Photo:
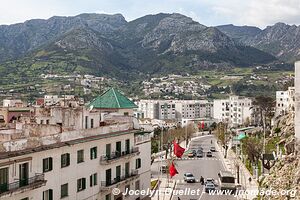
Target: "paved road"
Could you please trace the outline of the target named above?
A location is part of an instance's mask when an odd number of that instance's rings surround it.
[[[176,160],[175,164],[179,174],[173,177],[177,182],[175,190],[179,191],[187,191],[189,187],[193,191],[194,190],[196,194],[192,195],[179,195],[174,194],[173,196],[173,200],[177,200],[179,196],[181,200],[189,200],[193,199],[198,200],[213,200],[217,199],[224,200],[230,200],[237,199],[232,196],[228,195],[218,196],[213,196],[203,192],[203,186],[199,182],[200,177],[202,176],[206,179],[207,178],[213,178],[218,181],[218,175],[217,175],[220,170],[225,170],[221,160],[221,156],[220,152],[213,152],[213,158],[202,157],[204,158],[194,158],[190,159],[185,156],[180,160]],[[209,150],[211,146],[214,146],[214,137],[210,135],[205,136],[201,137],[194,140],[190,143],[189,149],[196,149],[200,146],[202,146],[205,153]],[[185,183],[183,180],[183,174],[186,172],[191,172],[195,177],[197,181],[196,183]],[[159,170],[160,162],[154,162],[151,168],[153,177],[158,177],[160,174]],[[162,177],[168,177],[165,173]],[[211,140],[213,140],[213,144],[211,144]],[[164,164],[167,161],[163,161]]]

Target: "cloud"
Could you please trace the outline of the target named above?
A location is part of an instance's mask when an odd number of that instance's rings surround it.
[[[291,24],[300,24],[300,0],[251,0],[247,1],[229,0],[224,1],[220,0],[214,0],[216,1],[205,2],[209,4],[214,11],[216,15],[222,16],[236,24],[241,25],[253,25],[258,26],[262,28],[268,25],[271,25],[277,22],[283,22]]]

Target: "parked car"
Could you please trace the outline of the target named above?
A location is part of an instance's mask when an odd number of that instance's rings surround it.
[[[199,157],[203,157],[203,151],[201,150],[197,150],[196,156]]]
[[[195,183],[195,178],[193,174],[191,173],[184,173],[184,181],[186,181],[188,183]]]
[[[199,150],[203,151],[203,147],[201,146],[199,146],[198,149]]]
[[[216,148],[214,147],[210,147],[210,151],[213,152],[217,151],[216,150]]]
[[[207,193],[212,190],[215,190],[216,189],[214,184],[212,183],[209,183],[205,184],[205,192],[207,192]]]
[[[212,157],[212,152],[210,151],[208,151],[206,155],[208,157]]]
[[[196,151],[195,150],[191,150],[188,154],[188,157],[195,157],[196,155]]]

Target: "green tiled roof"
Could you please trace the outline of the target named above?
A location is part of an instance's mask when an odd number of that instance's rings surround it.
[[[137,106],[131,101],[126,97],[118,91],[113,88],[111,88],[95,99],[89,104],[89,107],[98,108],[107,108],[122,109],[133,108],[137,108]]]

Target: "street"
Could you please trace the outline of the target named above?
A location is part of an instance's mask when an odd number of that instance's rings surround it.
[[[180,159],[174,161],[178,174],[173,177],[172,179],[176,180],[175,190],[186,190],[186,188],[190,188],[191,190],[195,190],[199,189],[200,191],[199,193],[192,195],[182,195],[174,194],[172,198],[173,200],[177,200],[179,196],[181,200],[203,200],[214,199],[227,200],[236,199],[234,196],[230,195],[214,196],[204,192],[204,186],[200,184],[200,178],[202,175],[204,179],[209,178],[215,179],[218,185],[218,172],[225,169],[222,163],[221,156],[220,152],[213,152],[213,157],[206,157],[206,152],[209,151],[210,147],[215,145],[215,140],[214,136],[210,135],[206,135],[195,139],[190,142],[189,149],[195,149],[197,150],[200,145],[203,149],[204,157],[202,158],[193,157],[195,158],[189,158],[185,155]],[[192,173],[196,179],[196,183],[188,183],[184,182],[183,175],[186,171]],[[159,167],[161,164],[160,162],[156,162],[152,165],[151,169],[153,177],[159,177],[160,174]],[[167,177],[168,172],[161,176],[167,178]],[[162,161],[162,164],[166,164],[166,161]],[[212,139],[212,144],[210,143]]]

